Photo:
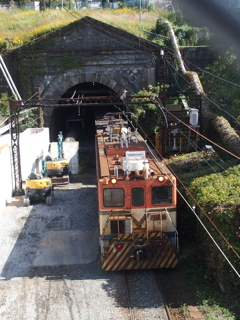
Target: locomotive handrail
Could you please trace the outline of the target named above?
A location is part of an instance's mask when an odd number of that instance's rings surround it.
[[[179,240],[178,233],[177,229],[172,220],[166,207],[165,210],[170,221],[171,221],[172,225],[174,228],[176,233],[175,234],[176,248],[176,252],[179,252]]]

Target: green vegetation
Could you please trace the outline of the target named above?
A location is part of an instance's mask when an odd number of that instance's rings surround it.
[[[26,113],[20,116],[24,117],[24,120],[22,121],[21,122],[20,128],[21,132],[22,132],[28,128],[34,128],[39,127],[39,114],[38,109],[34,109],[30,110]]]
[[[204,45],[208,45],[210,37],[210,34],[207,28],[194,27],[190,25],[186,22],[184,17],[182,13],[169,13],[167,19],[171,24],[178,41],[179,46],[189,46]],[[166,38],[161,38],[155,41],[153,41],[161,45],[165,45],[167,47],[171,47],[171,43],[168,32],[167,28],[161,24],[162,17],[156,21],[156,32]]]
[[[210,36],[207,28],[194,28],[186,23],[182,14],[178,13],[177,14],[161,10],[142,9],[140,18],[139,8],[128,8],[124,6],[114,10],[110,9],[92,10],[48,10],[40,12],[34,10],[16,9],[9,11],[4,10],[0,11],[0,50],[10,50],[18,47],[43,35],[67,25],[72,22],[80,19],[85,16],[89,16],[98,20],[129,32],[143,38],[150,40],[159,44],[169,46],[169,40],[164,40],[160,35],[167,36],[165,29],[160,27],[158,20],[160,18],[169,20],[174,28],[176,35],[181,46],[193,46],[197,44],[207,44]]]
[[[198,308],[199,308],[205,317],[206,320],[236,320],[240,319],[239,302],[240,297],[237,294],[237,289],[229,294],[224,293],[220,291],[215,279],[213,277],[209,270],[201,251],[197,249],[198,243],[192,239],[181,244],[181,249],[179,257],[179,267],[184,274],[185,282],[193,288],[195,293]]]
[[[238,165],[225,170],[221,173],[208,175],[208,176],[197,178],[190,184],[190,192],[194,195],[199,207],[199,217],[224,253],[236,270],[240,270],[240,248],[239,244],[240,230],[240,220],[239,213],[240,209],[239,205],[240,183],[240,166]],[[202,241],[200,247],[205,253],[205,257],[212,274],[214,274],[220,286],[224,292],[231,292],[238,281],[236,275],[230,267],[225,259],[220,253],[216,246],[206,241]],[[206,239],[206,234],[199,229],[200,238]],[[222,230],[220,235],[218,230]],[[228,243],[223,240],[227,239]]]
[[[217,55],[214,62],[212,64],[205,68],[205,71],[200,73],[201,81],[203,85],[204,91],[211,99],[205,99],[205,109],[212,111],[210,112],[219,116],[223,116],[234,126],[239,125],[240,119],[240,95],[239,88],[240,78],[239,76],[240,72],[240,68],[239,57],[235,54],[233,49],[229,49],[225,52]]]
[[[158,21],[162,17],[171,21],[181,46],[207,45],[210,37],[208,30],[204,28],[194,28],[185,23],[183,15],[155,10],[143,10],[141,22],[137,8],[130,9],[123,5],[121,9],[114,10],[106,9],[96,11],[82,10],[77,11],[57,10],[48,10],[43,12],[16,10],[0,12],[0,50],[4,51],[17,48],[41,36],[86,16],[90,16],[96,19],[157,43],[170,47],[169,40],[157,36],[156,34],[167,36],[166,31],[159,26]],[[198,203],[197,214],[207,226],[213,236],[220,245],[225,254],[239,270],[239,260],[228,245],[223,242],[221,237],[210,221],[215,223],[236,251],[240,255],[239,238],[239,218],[240,168],[233,159],[224,163],[216,153],[197,152],[189,155],[184,155],[172,158],[168,162],[181,181],[178,188],[188,199],[190,203]],[[181,258],[187,277],[197,292],[199,304],[209,319],[240,319],[240,315],[236,316],[236,298],[235,289],[239,288],[238,279],[218,250],[209,239],[207,234],[198,224],[196,218],[189,208],[187,208],[183,200],[179,199],[179,211],[184,214],[179,214],[179,225],[180,239],[191,242],[193,246],[184,245],[184,249],[180,250],[185,254]],[[236,119],[240,122],[240,99],[239,86],[233,86],[230,82],[240,83],[238,59],[232,50],[225,54],[218,55],[213,65],[207,67],[208,72],[215,74],[219,78],[214,78],[209,74],[205,72],[201,74],[201,80],[205,91],[218,105],[207,99],[204,107],[209,111],[209,125],[204,124],[208,129],[205,134],[213,138],[212,118],[216,115],[227,117],[232,125],[238,125]],[[141,106],[137,105],[131,107],[143,132],[153,140],[154,132],[158,130],[161,125],[161,112],[153,102]],[[158,95],[162,88],[150,86],[141,90],[138,95]],[[33,109],[30,119],[31,123],[24,122],[26,126],[35,126],[38,117]],[[84,156],[81,160],[80,173],[84,172],[85,168],[92,165]],[[9,107],[7,103],[2,103],[0,107],[1,115],[9,112]],[[194,199],[186,192],[184,186],[191,189]],[[219,291],[219,287],[227,293],[231,290],[232,295],[225,295]],[[221,78],[227,79],[229,83],[223,82]],[[199,41],[199,34],[203,35]],[[24,85],[28,86],[27,79]],[[66,64],[70,63],[67,59]]]
[[[196,205],[196,213],[202,222],[227,258],[239,273],[240,268],[239,255],[240,255],[239,238],[240,232],[239,205],[240,183],[239,185],[240,167],[236,161],[223,162],[219,156],[214,152],[207,152],[203,151],[173,157],[165,161],[179,178],[178,185],[180,192],[187,200],[192,205]],[[202,310],[207,315],[207,319],[215,319],[219,316],[220,319],[239,319],[240,314],[235,318],[234,313],[238,314],[239,287],[240,283],[238,277],[212,240],[197,219],[192,210],[185,205],[185,201],[179,195],[179,210],[178,221],[179,235],[182,242],[180,254],[180,264],[186,275],[189,283],[194,287],[198,299],[198,303]],[[223,239],[226,238],[228,242]]]
[[[123,8],[121,9],[104,9],[96,11],[88,10],[47,10],[43,12],[40,12],[32,10],[24,10],[16,9],[9,11],[0,11],[0,50],[11,49],[16,48],[47,33],[80,19],[85,16],[89,16],[108,24],[112,25],[144,38],[148,38],[150,34],[140,30],[143,29],[151,32],[155,32],[155,27],[156,21],[160,16],[167,17],[168,13],[164,11],[154,10],[155,11],[142,10],[142,22],[140,22],[139,11],[137,8]],[[127,23],[123,23],[124,20]]]
[[[138,104],[129,106],[129,110],[137,117],[132,119],[135,121],[135,125],[139,128],[141,128],[141,135],[143,136],[150,141],[154,141],[154,134],[158,129],[159,131],[160,117],[159,112],[160,114],[160,112],[157,105],[153,103],[145,103],[141,105]],[[160,86],[156,86],[149,85],[147,89],[144,89],[140,91],[135,95],[140,96],[147,96],[152,95],[154,98],[154,96],[158,96],[161,89]],[[137,102],[149,102],[149,98],[144,98],[144,97],[141,99],[137,99]]]
[[[206,152],[204,151],[175,156],[165,161],[178,177],[178,188],[180,192],[188,201],[192,205],[196,205],[196,213],[213,238],[230,261],[239,273],[240,267],[239,259],[232,249],[240,256],[239,237],[240,232],[239,207],[239,199],[240,187],[239,183],[240,167],[237,162],[232,160],[224,163],[216,152]],[[239,289],[240,283],[237,276],[212,240],[197,219],[192,210],[187,207],[183,198],[179,196],[178,222],[178,226],[180,241],[179,266],[186,276],[187,281],[195,291],[197,302],[199,307],[206,317],[206,319],[226,319],[233,320],[240,319],[239,306]],[[227,239],[228,243],[223,240],[221,233]]]
[[[9,115],[10,111],[10,108],[8,100],[12,98],[6,93],[2,93],[4,94],[0,94],[0,117],[3,116]]]

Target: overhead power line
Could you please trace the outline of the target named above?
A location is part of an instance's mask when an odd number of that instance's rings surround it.
[[[209,231],[195,211],[195,207],[190,205],[190,204],[184,196],[176,185],[175,186],[177,190],[177,191],[181,197],[193,213],[208,235],[211,239],[222,255],[226,260],[229,265],[239,278],[240,278],[240,274],[239,273],[225,254],[214,238]],[[219,229],[214,223],[208,216],[206,212],[204,211],[190,192],[189,190],[182,182],[173,170],[171,169],[173,173],[178,179],[178,180],[194,201],[195,205],[196,203],[200,209],[210,222],[228,246],[233,252],[237,257],[240,260],[240,256]],[[147,135],[141,127],[138,122],[136,118],[135,120],[136,122],[138,127],[143,131],[146,137],[147,137]],[[158,163],[158,160],[155,154],[148,148],[151,153],[153,157]],[[129,119],[128,115],[125,115],[129,122],[133,125],[132,121],[133,120]],[[125,104],[126,108],[129,110],[128,106]],[[136,126],[133,126],[134,130],[136,130]],[[117,106],[116,109],[120,110]],[[151,141],[149,138],[148,137],[148,141]],[[172,184],[174,184],[173,182],[172,180]]]

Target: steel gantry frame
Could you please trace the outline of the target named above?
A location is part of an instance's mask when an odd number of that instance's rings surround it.
[[[139,96],[126,96],[125,92],[120,96],[95,96],[91,97],[71,98],[47,99],[16,100],[9,100],[10,107],[11,121],[11,141],[12,153],[15,188],[12,194],[15,196],[24,194],[22,187],[21,162],[20,155],[20,149],[19,140],[20,134],[19,115],[21,111],[34,108],[55,107],[66,107],[73,106],[77,107],[106,106],[113,106],[122,107],[124,110],[129,105],[139,105],[148,104],[152,103],[157,105],[162,114],[165,124],[166,129],[168,125],[164,109],[164,107],[161,102],[161,97],[151,96],[153,95]]]
[[[13,196],[23,195],[24,193],[22,186],[21,161],[20,156],[20,146],[19,141],[20,133],[19,116],[20,112],[27,109],[49,107],[66,107],[73,106],[77,107],[92,106],[111,106],[115,105],[120,107],[124,105],[123,101],[126,97],[124,93],[123,95],[119,96],[96,96],[92,97],[70,98],[48,99],[42,99],[20,100],[9,100],[11,120],[11,142],[12,154],[14,177],[14,185]]]
[[[21,164],[20,155],[19,136],[20,132],[19,123],[19,113],[21,109],[22,103],[22,101],[18,100],[10,100],[11,125],[11,141],[12,157],[13,165],[14,177],[15,189],[13,192],[13,196],[23,195],[22,185]]]

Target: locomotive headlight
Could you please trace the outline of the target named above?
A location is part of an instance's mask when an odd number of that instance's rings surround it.
[[[107,185],[109,180],[107,179],[109,178],[105,177],[102,179],[102,183],[106,185]]]
[[[162,176],[158,177],[159,182],[162,182],[166,179]]]
[[[112,177],[111,182],[112,184],[116,184],[117,183],[117,179],[113,178]]]

